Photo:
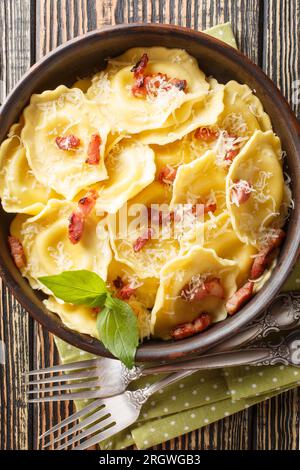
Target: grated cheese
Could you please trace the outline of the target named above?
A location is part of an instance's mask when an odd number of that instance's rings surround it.
[[[178,106],[180,105],[185,95],[184,91],[180,90],[173,84],[168,80],[163,77],[155,76],[147,82],[146,88],[147,92],[146,100],[150,103],[154,104],[160,108],[167,108],[172,102],[172,106],[174,109],[174,104]],[[159,84],[159,86],[156,85]]]
[[[225,158],[228,152],[232,150],[240,149],[243,142],[249,139],[246,137],[231,137],[226,130],[220,130],[217,140],[213,148],[216,154],[216,163],[218,166],[225,167],[229,166],[231,163],[230,161],[226,161]]]
[[[111,92],[111,84],[107,73],[103,72],[100,72],[100,74],[92,79],[92,84],[96,90],[97,95],[97,99],[101,100],[102,103],[106,103],[109,101],[109,97]]]
[[[245,194],[254,193],[257,191],[250,185],[248,181],[242,179],[235,183],[233,183],[229,186],[229,190],[230,192],[231,190],[230,204],[234,204],[238,207],[240,207],[240,203],[239,203],[237,195],[235,191],[232,191],[233,190],[239,191],[240,190],[244,192]]]
[[[196,294],[205,281],[211,274],[212,273],[207,273],[203,274],[194,274],[190,280],[188,284],[188,287],[184,289],[183,294],[183,298],[186,300],[193,300]]]
[[[227,132],[231,133],[236,135],[245,134],[248,132],[248,127],[241,113],[229,113],[223,120],[221,124],[221,128],[226,129]]]
[[[48,247],[48,251],[50,255],[54,260],[56,264],[57,267],[60,271],[69,270],[73,267],[73,263],[68,253],[66,253],[64,249],[64,245],[62,241],[59,241],[56,248],[54,247]]]

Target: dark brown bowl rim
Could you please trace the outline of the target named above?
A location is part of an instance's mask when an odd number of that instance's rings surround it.
[[[263,289],[235,316],[217,324],[213,328],[202,334],[177,342],[158,342],[154,341],[146,342],[139,347],[136,356],[137,361],[161,361],[203,352],[228,338],[252,320],[267,307],[278,292],[296,263],[298,250],[300,243],[300,218],[297,222],[298,229],[291,242],[287,256],[280,263],[280,268],[271,278]],[[46,55],[30,68],[7,98],[1,109],[0,120],[6,109],[13,105],[20,89],[30,78],[32,74],[36,74],[50,62],[57,59],[64,50],[71,49],[74,44],[96,37],[100,38],[110,34],[128,31],[133,31],[138,33],[142,30],[147,32],[184,35],[190,37],[191,41],[199,41],[213,50],[217,50],[246,69],[254,75],[256,81],[273,94],[274,103],[281,112],[282,117],[287,119],[289,128],[300,150],[300,138],[299,125],[287,102],[275,85],[262,70],[241,52],[221,41],[204,33],[180,26],[157,24],[135,24],[111,26],[100,31],[95,30],[72,39],[61,45]],[[24,292],[19,284],[10,273],[0,253],[0,274],[16,298],[32,317],[58,337],[79,348],[96,355],[112,356],[97,339],[71,330],[36,306]]]

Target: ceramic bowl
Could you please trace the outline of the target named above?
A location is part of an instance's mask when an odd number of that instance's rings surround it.
[[[265,309],[280,289],[295,264],[300,240],[300,138],[299,125],[287,102],[271,80],[265,75],[263,71],[240,52],[218,40],[205,34],[181,27],[153,24],[142,25],[134,24],[108,28],[104,30],[91,32],[68,42],[54,50],[31,68],[8,97],[0,112],[0,142],[5,138],[11,125],[17,121],[23,109],[28,103],[32,94],[54,88],[60,84],[71,85],[78,76],[82,77],[105,67],[107,58],[117,56],[133,46],[163,46],[171,48],[183,48],[198,60],[201,68],[208,75],[212,75],[219,81],[224,83],[231,79],[248,84],[256,93],[270,117],[276,134],[280,137],[283,148],[287,153],[286,163],[292,180],[292,188],[295,206],[286,228],[287,236],[281,250],[277,265],[270,279],[256,296],[234,316],[214,325],[206,331],[193,337],[176,342],[151,340],[145,342],[138,348],[137,361],[155,361],[168,360],[203,352],[233,335]],[[13,215],[1,211],[0,242],[0,273],[12,292],[31,316],[58,337],[77,347],[97,355],[109,355],[101,343],[95,339],[68,329],[55,314],[48,311],[42,303],[42,295],[31,289],[26,280],[22,278],[10,255],[7,240],[9,225]]]

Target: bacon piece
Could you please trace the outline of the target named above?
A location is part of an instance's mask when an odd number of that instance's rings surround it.
[[[85,217],[87,217],[90,213],[94,207],[97,199],[98,197],[98,192],[92,189],[87,192],[85,196],[78,201],[78,211]]]
[[[131,70],[134,75],[135,81],[132,87],[132,92],[134,96],[140,97],[145,96],[148,94],[156,95],[155,90],[161,88],[168,92],[172,87],[175,87],[181,91],[187,92],[187,81],[183,79],[173,78],[170,79],[167,75],[159,72],[152,74],[145,74],[145,70],[147,66],[148,62],[148,57],[145,53],[137,63]]]
[[[219,278],[213,278],[204,282],[207,291],[210,296],[213,296],[222,299],[224,298],[224,289],[221,283]]]
[[[162,168],[159,173],[157,179],[159,182],[167,184],[172,184],[174,181],[176,177],[177,171],[178,170],[170,166],[165,166],[167,167]]]
[[[144,75],[145,70],[147,66],[149,59],[147,54],[145,53],[144,53],[137,63],[131,68],[131,72],[133,72],[135,78],[137,78],[141,75]]]
[[[134,84],[131,89],[133,95],[137,97],[147,96],[147,90],[145,84],[145,77],[142,75],[136,79]]]
[[[124,285],[124,283],[121,277],[120,276],[116,276],[118,277],[113,280],[113,284],[116,289],[121,289]]]
[[[208,127],[201,127],[196,130],[194,135],[196,139],[203,140],[201,141],[207,142],[211,142],[217,139],[219,134],[219,132]]]
[[[87,153],[88,157],[85,162],[92,165],[96,165],[99,163],[100,159],[100,148],[102,141],[101,137],[100,137],[99,133],[94,133],[96,134],[92,134],[88,147]]]
[[[80,240],[82,236],[84,228],[84,218],[82,214],[76,211],[74,211],[71,215],[69,223],[68,232],[69,240],[70,240],[72,244],[77,244]]]
[[[20,269],[26,266],[26,258],[22,244],[19,240],[19,239],[13,236],[8,236],[8,240],[10,247],[11,254],[17,267]]]
[[[253,282],[249,281],[246,283],[231,296],[227,301],[225,307],[228,314],[231,315],[235,314],[252,296],[253,294]]]
[[[182,91],[186,92],[187,88],[187,81],[183,79],[183,80],[177,78],[173,78],[171,79],[165,74],[161,73],[158,73],[154,74],[144,75],[144,85],[146,89],[146,91],[150,89],[150,85],[152,90],[154,88],[159,89],[161,86],[165,91],[169,91],[174,86],[181,91]]]
[[[193,335],[198,333],[206,329],[211,324],[211,320],[210,316],[206,313],[202,313],[201,315],[192,322],[187,322],[179,325],[173,328],[170,332],[171,337],[175,340],[179,340]]]
[[[153,94],[153,88],[155,89],[159,89],[162,85],[163,83],[163,88],[168,91],[172,88],[172,87],[171,83],[170,83],[167,75],[159,72],[159,73],[145,75],[144,78],[144,85],[146,90],[146,94],[151,89]]]
[[[154,233],[152,228],[148,228],[142,235],[143,236],[138,237],[133,246],[134,251],[137,252],[141,250],[153,236],[153,232]]]
[[[78,243],[82,237],[84,229],[85,220],[90,213],[94,207],[98,194],[95,190],[92,189],[87,192],[85,196],[78,201],[78,205],[76,209],[72,212],[69,223],[68,232],[69,238],[72,244]]]
[[[181,79],[174,78],[170,80],[169,79],[169,83],[177,88],[181,91],[182,91],[186,92],[187,88],[187,81],[185,79],[181,80]]]
[[[194,301],[194,300],[198,301],[208,296],[208,294],[204,283],[202,283],[198,288],[192,291],[191,290],[190,286],[188,285],[182,289],[180,295],[184,300],[189,301]]]
[[[204,204],[204,214],[207,214],[208,212],[212,212],[212,213],[216,211],[217,207],[217,204],[214,202],[208,202]]]
[[[203,213],[206,214],[209,212],[215,212],[217,208],[217,206],[216,202],[211,202],[201,203],[200,201],[199,205],[203,205]],[[197,210],[197,205],[193,205],[192,209],[192,213],[195,214],[196,214]]]
[[[136,289],[134,288],[129,284],[125,285],[120,289],[118,293],[118,297],[122,299],[123,300],[127,300],[134,294]]]
[[[237,155],[238,155],[239,151],[239,149],[232,149],[228,151],[227,152],[225,157],[225,161],[230,162],[232,162]]]
[[[224,290],[219,278],[212,278],[212,279],[205,281],[196,289],[192,291],[189,285],[183,288],[180,295],[184,300],[191,301],[199,301],[209,296],[213,296],[222,299],[224,298]]]
[[[143,75],[139,75],[136,79],[134,84],[132,87],[132,93],[136,96],[146,96],[148,93],[154,96],[158,96],[156,90],[158,90],[161,86],[165,91],[169,91],[173,86],[169,80],[166,74],[157,73],[155,74]]]
[[[276,249],[280,246],[282,242],[285,237],[285,232],[279,228],[278,230],[270,240],[267,246],[262,250],[260,252],[255,258],[251,270],[251,279],[253,280],[258,279],[271,264],[276,254]]]
[[[238,206],[244,203],[250,198],[252,186],[248,181],[241,180],[237,180],[234,184],[231,190],[231,201],[235,203]]]
[[[60,150],[70,150],[77,149],[80,145],[80,139],[78,138],[74,135],[71,134],[63,137],[57,137],[55,140],[56,144]]]

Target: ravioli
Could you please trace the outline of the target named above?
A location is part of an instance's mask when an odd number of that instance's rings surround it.
[[[161,127],[172,113],[179,109],[186,103],[204,98],[210,88],[204,74],[199,68],[196,60],[183,50],[158,47],[143,48],[139,47],[128,50],[120,56],[109,61],[106,71],[93,78],[93,83],[87,93],[88,98],[103,104],[103,88],[110,91],[105,95],[109,97],[105,106],[106,114],[111,121],[113,128],[120,132],[137,133],[147,130]],[[134,78],[131,69],[142,56],[146,53],[149,59],[147,67],[147,75],[165,74],[171,79],[187,80],[187,93],[173,85],[167,89],[153,85],[156,93],[147,96],[147,99],[137,97],[133,95],[131,89],[134,83]],[[183,112],[185,118],[189,108],[188,105]],[[178,113],[176,120],[181,119]],[[106,86],[102,83],[106,79]]]
[[[49,298],[44,300],[43,302],[47,309],[57,314],[65,325],[69,328],[78,332],[89,335],[96,338],[100,338],[97,329],[97,315],[98,313],[91,308],[80,305],[76,305],[58,302],[54,297],[50,296]],[[130,299],[128,303],[131,307],[137,318],[138,327],[140,339],[147,338],[150,336],[150,313],[141,302],[135,299]]]
[[[175,123],[174,125],[167,128],[163,128],[140,132],[139,137],[140,141],[146,144],[154,144],[165,145],[181,139],[186,135],[196,130],[198,127],[215,125],[224,108],[223,95],[224,97],[224,86],[220,84],[219,85],[215,79],[209,79],[210,88],[207,94],[203,100],[196,100],[191,111],[190,117],[181,123]]]
[[[155,228],[153,237],[149,239],[145,245],[137,252],[134,248],[135,242],[147,232],[149,220],[148,209],[151,208],[158,211],[167,207],[170,199],[170,191],[162,184],[155,181],[134,198],[129,201],[127,206],[121,208],[117,218],[113,215],[108,215],[108,222],[111,245],[116,260],[130,267],[140,279],[149,278],[159,278],[159,274],[162,267],[168,260],[176,256],[179,251],[179,243],[177,239],[173,237],[172,227],[168,230],[163,234],[161,226]],[[125,219],[127,222],[125,226],[120,222]]]
[[[62,85],[52,91],[46,91],[39,95],[33,95],[30,104],[24,111],[25,124],[21,134],[21,138],[25,148],[28,161],[34,175],[39,182],[45,186],[51,188],[66,198],[70,200],[81,190],[87,186],[108,178],[104,162],[104,154],[107,135],[110,129],[97,104],[87,100],[81,90],[76,88],[70,89]],[[98,164],[87,163],[89,145],[93,135],[99,135],[101,140],[100,151],[100,160]],[[77,148],[66,150],[57,147],[56,138],[75,136],[80,140]]]
[[[116,213],[128,200],[136,195],[153,181],[155,176],[156,168],[154,160],[154,152],[150,148],[139,143],[130,143],[126,145],[115,146],[105,160],[109,176],[107,182],[97,185],[97,189],[99,193],[99,197],[96,203],[96,211],[100,214],[104,212],[112,213]]]
[[[127,265],[112,259],[108,269],[108,275],[107,280],[112,290],[116,290],[115,282],[120,278],[125,285],[130,285],[134,290],[133,298],[142,304],[146,309],[150,309],[153,307],[159,283],[157,278],[154,277],[144,278],[143,279],[138,277],[134,269],[132,269]]]
[[[280,210],[284,195],[284,180],[281,162],[281,148],[279,138],[271,131],[264,132],[256,131],[234,160],[231,166],[226,179],[226,203],[231,219],[232,225],[237,235],[242,242],[251,244],[256,247],[260,247],[273,223],[280,214]],[[245,187],[246,184],[249,198],[245,202],[241,203],[234,199],[233,192],[241,188]]]
[[[105,280],[107,276],[107,271],[111,258],[111,253],[108,236],[104,225],[93,213],[86,219],[82,238],[78,244],[72,244],[68,237],[69,218],[72,212],[76,207],[75,203],[52,199],[48,203],[44,210],[34,217],[29,217],[24,220],[24,216],[18,215],[11,224],[11,234],[21,241],[27,261],[27,265],[21,269],[22,274],[27,278],[33,288],[42,290],[46,293],[52,293],[43,285],[37,279],[42,276],[59,274],[63,271],[84,269],[96,272]]]
[[[248,85],[239,83],[233,80],[232,80],[225,84],[224,93],[224,109],[218,120],[220,127],[226,130],[231,134],[234,134],[238,136],[248,136],[257,130],[265,131],[272,130],[272,127],[269,116],[265,112],[259,98],[255,96],[253,92]]]
[[[151,145],[151,147],[154,151],[155,155],[156,170],[157,176],[163,168],[169,167],[176,168],[184,163],[188,163],[194,160],[195,156],[192,148],[191,147],[191,140],[189,136],[185,136],[182,140],[173,142],[169,144],[163,145]]]
[[[151,325],[153,334],[161,338],[166,339],[170,339],[170,330],[175,326],[182,323],[192,321],[204,312],[212,316],[213,321],[220,321],[226,317],[226,313],[224,300],[230,297],[236,290],[236,278],[238,271],[236,262],[219,258],[213,250],[200,247],[194,246],[184,255],[166,263],[161,271],[160,282],[155,304],[152,313]],[[191,281],[195,282],[203,277],[208,275],[219,278],[223,287],[225,294],[224,299],[209,296],[202,300],[189,302],[183,299],[180,294],[183,288]]]
[[[218,256],[224,259],[232,260],[237,262],[238,270],[238,274],[236,279],[237,287],[240,287],[251,278],[250,273],[254,257],[257,253],[257,250],[251,245],[243,243],[240,240],[237,236],[231,224],[230,218],[227,212],[224,212],[217,217],[214,221],[209,221],[204,224],[204,242],[203,247],[213,249]]]
[[[91,308],[80,305],[76,305],[65,303],[58,302],[53,296],[48,297],[50,298],[44,300],[43,302],[47,309],[57,314],[65,325],[69,328],[78,332],[89,335],[93,337],[97,337],[97,329],[96,327],[97,313]]]
[[[198,204],[215,203],[216,209],[213,211],[216,215],[224,210],[225,206],[225,181],[226,173],[224,169],[216,164],[216,158],[214,152],[209,151],[200,158],[189,163],[179,166],[173,186],[173,193],[170,205],[172,209],[177,204],[189,204],[193,205]]]
[[[38,214],[45,206],[50,198],[59,197],[52,189],[44,186],[35,178],[27,162],[25,149],[20,140],[19,136],[15,134],[16,128],[11,130],[15,135],[7,139],[1,144],[0,151],[0,196],[2,200],[3,209],[7,212],[18,213],[24,213],[32,215]]]

